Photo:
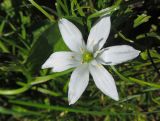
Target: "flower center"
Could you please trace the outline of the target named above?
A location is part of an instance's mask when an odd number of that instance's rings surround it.
[[[83,63],[86,62],[88,63],[89,62],[93,59],[93,54],[89,52],[84,52],[83,55]]]

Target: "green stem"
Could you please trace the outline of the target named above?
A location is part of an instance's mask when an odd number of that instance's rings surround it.
[[[85,115],[87,114],[99,116],[105,115],[109,114],[116,115],[116,113],[107,111],[101,111],[103,110],[99,111],[91,111],[87,109],[77,108],[62,106],[55,105],[51,105],[36,103],[25,101],[14,100],[10,100],[9,102],[15,104],[26,106],[31,107],[42,109],[52,110],[59,111],[65,111],[69,112],[80,113]],[[125,113],[119,113],[123,115],[128,115]]]
[[[49,75],[41,77],[36,77],[35,80],[30,82],[31,85],[34,85],[46,82],[49,80],[53,79],[60,76],[70,73],[72,70],[73,72],[73,69],[69,69],[69,70],[61,72],[50,74],[52,75]]]
[[[120,32],[118,32],[118,35],[123,39],[131,43],[135,42],[134,41],[130,39],[125,37],[125,35]]]
[[[138,83],[142,85],[146,85],[157,88],[160,88],[160,85],[158,84],[151,83],[137,79],[130,77],[129,76],[129,80],[133,81],[134,82]]]
[[[34,6],[40,11],[52,22],[56,22],[54,18],[54,17],[49,14],[39,5],[33,0],[29,0],[32,5]]]
[[[80,113],[84,115],[88,115],[86,114],[91,115],[100,116],[113,115],[117,115],[117,112],[114,112],[110,110],[99,110],[93,111],[95,110],[90,110],[87,108],[76,108],[63,106],[53,105],[42,104],[36,103],[25,101],[14,100],[10,100],[9,102],[15,104],[25,106],[32,107],[36,108],[49,110],[60,111],[64,111],[76,113]],[[130,113],[122,112],[118,112],[118,114],[123,115],[137,115],[133,112],[128,112]],[[154,112],[142,112],[145,114],[149,114]]]
[[[18,89],[6,90],[0,90],[0,95],[14,95],[22,93],[29,89],[29,85],[26,84],[26,85]]]
[[[33,80],[29,81],[26,85],[25,83],[24,86],[18,89],[4,90],[6,89],[2,90],[1,88],[0,93],[0,95],[14,95],[22,93],[28,90],[31,86],[42,83],[46,82],[57,77],[70,73],[72,70],[73,72],[73,69],[69,69],[69,70],[61,72],[50,74],[52,75],[49,75],[41,77],[36,77],[35,80]],[[45,91],[47,90],[42,90],[41,88],[41,91]],[[29,77],[28,79],[30,79]]]
[[[160,88],[160,85],[158,84],[150,83],[142,80],[136,79],[131,77],[127,78],[118,72],[116,68],[113,66],[111,66],[111,67],[116,74],[123,80],[127,81],[131,80],[129,81],[135,82],[141,85],[145,85],[157,88]]]

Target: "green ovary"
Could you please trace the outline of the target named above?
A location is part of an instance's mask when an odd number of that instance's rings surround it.
[[[87,62],[87,63],[91,61],[93,58],[93,54],[89,52],[84,52],[83,55],[83,63]]]

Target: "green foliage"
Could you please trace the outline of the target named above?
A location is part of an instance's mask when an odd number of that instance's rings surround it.
[[[42,64],[44,63],[44,62],[52,53],[53,52],[55,43],[61,39],[60,33],[59,33],[57,24],[56,23],[54,24],[48,25],[49,27],[43,32],[41,32],[41,34],[32,47],[28,58],[26,64],[31,71],[35,71],[40,69]]]
[[[160,97],[159,93],[160,89],[160,37],[160,23],[159,19],[160,3],[158,0],[113,0],[59,0],[53,1],[47,0],[43,1],[37,0],[2,0],[0,3],[0,82],[0,120],[5,121],[82,121],[156,121],[160,120]],[[45,61],[53,52],[69,50],[62,38],[57,25],[58,20],[63,17],[68,19],[77,25],[84,35],[84,38],[87,38],[90,29],[94,22],[100,17],[105,15],[111,15],[112,27],[108,41],[105,46],[125,44],[130,45],[141,51],[141,53],[139,57],[132,61],[116,66],[107,67],[114,77],[120,97],[120,101],[117,102],[103,95],[95,86],[92,80],[92,78],[85,93],[81,97],[76,104],[69,107],[67,97],[68,83],[72,69],[63,72],[53,73],[48,69],[42,70],[41,66]]]
[[[148,20],[152,17],[150,16],[145,15],[147,14],[141,14],[143,15],[139,15],[134,21],[134,23],[133,27],[135,28],[144,23],[148,21],[150,21]]]

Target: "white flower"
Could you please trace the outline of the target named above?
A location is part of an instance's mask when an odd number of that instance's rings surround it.
[[[118,101],[120,99],[119,98],[116,87],[115,82],[112,76],[102,65],[115,65],[132,59],[138,56],[140,52],[140,51],[134,49],[133,47],[126,45],[113,46],[102,49],[101,49],[105,43],[109,35],[110,30],[111,26],[110,17],[102,17],[91,29],[90,33],[88,38],[87,45],[85,45],[81,32],[79,30],[74,24],[67,20],[63,18],[59,21],[59,28],[64,41],[69,48],[70,48],[71,52],[64,51],[60,52],[56,52],[52,54],[51,55],[42,66],[43,70],[45,68],[52,68],[53,73],[54,72],[60,72],[66,70],[70,68],[76,67],[71,76],[70,82],[69,83],[69,87],[68,96],[69,104],[74,104],[80,97],[86,88],[88,84],[89,80],[89,73],[91,74],[96,85],[105,95],[107,95],[113,99]]]

